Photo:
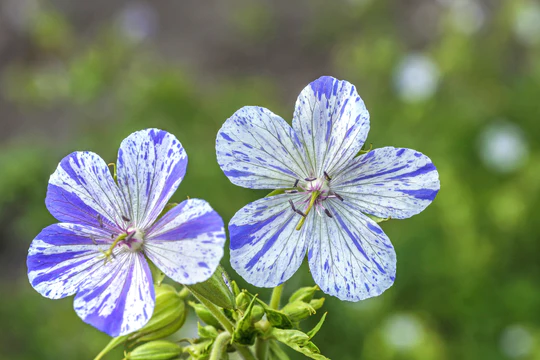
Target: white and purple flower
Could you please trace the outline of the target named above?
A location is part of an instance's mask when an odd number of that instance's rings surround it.
[[[284,193],[264,198],[249,204],[237,212],[229,223],[231,258],[232,267],[251,284],[261,287],[274,287],[289,279],[298,269],[307,253],[310,269],[315,281],[324,292],[344,300],[355,301],[379,295],[393,284],[396,271],[396,256],[393,246],[379,225],[366,214],[382,218],[404,219],[419,213],[433,201],[440,187],[437,170],[428,157],[412,149],[385,147],[358,155],[367,137],[370,125],[368,111],[352,84],[329,77],[322,77],[307,86],[300,94],[296,104],[292,127],[280,117],[262,107],[243,107],[227,120],[217,135],[216,148],[218,161],[226,176],[236,185],[256,189],[287,189]]]
[[[77,314],[86,322],[112,336],[125,335],[144,326],[153,313],[155,298],[151,272],[145,256],[169,277],[182,284],[193,284],[207,280],[216,269],[223,254],[225,236],[222,218],[205,201],[197,199],[186,200],[158,218],[185,175],[188,158],[180,142],[172,135],[161,130],[149,129],[133,133],[121,143],[118,155],[117,183],[113,178],[105,161],[93,152],[75,152],[64,158],[50,178],[46,199],[46,207],[60,223],[48,226],[34,239],[30,247],[27,262],[30,283],[43,296],[56,299],[76,294],[74,305]]]

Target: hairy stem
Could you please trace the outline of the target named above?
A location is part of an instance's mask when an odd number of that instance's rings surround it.
[[[283,289],[283,284],[281,284],[276,287],[273,290],[271,297],[270,304],[269,304],[271,308],[276,310],[279,309],[279,306],[282,293]]]
[[[226,349],[231,340],[231,335],[230,333],[225,331],[225,332],[220,333],[216,338],[213,344],[212,349],[209,360],[221,360]]]

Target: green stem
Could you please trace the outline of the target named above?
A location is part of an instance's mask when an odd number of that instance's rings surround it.
[[[221,324],[228,333],[233,334],[234,332],[234,325],[223,313],[220,308],[205,298],[192,291],[193,296],[210,311],[213,315]],[[236,349],[245,360],[256,360],[256,359],[249,348],[236,344],[235,345]]]
[[[259,337],[257,337],[255,345],[255,350],[256,356],[258,360],[267,360],[268,358],[269,340],[265,340]]]
[[[283,284],[281,284],[274,288],[272,294],[270,302],[270,304],[269,304],[272,309],[278,310],[283,289]]]
[[[221,332],[216,338],[212,346],[212,349],[209,360],[221,360],[225,351],[226,351],[227,346],[230,342],[231,338],[231,334],[227,332]]]
[[[122,336],[111,339],[111,340],[106,346],[94,359],[95,360],[100,360],[109,352],[116,347],[121,344],[126,340],[128,336],[127,335],[123,336]]]

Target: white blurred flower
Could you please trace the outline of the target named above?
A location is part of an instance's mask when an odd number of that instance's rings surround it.
[[[470,35],[476,32],[481,28],[485,21],[486,16],[483,7],[475,0],[455,0],[450,5],[450,18],[455,29],[465,34]]]
[[[512,358],[521,358],[530,355],[532,351],[534,341],[532,336],[528,330],[523,327],[519,325],[511,325],[504,330],[501,335],[500,342],[500,346],[503,353]]]
[[[439,79],[439,70],[437,66],[429,57],[418,54],[412,54],[405,57],[398,66],[394,78],[396,89],[399,96],[404,102],[415,102],[424,100],[432,96],[436,91]]]
[[[498,121],[485,127],[480,136],[479,141],[479,145],[480,156],[485,165],[495,171],[502,173],[508,173],[516,170],[523,166],[527,159],[529,152],[528,144],[520,127],[512,123],[504,121]]]
[[[121,29],[128,38],[135,42],[140,42],[150,37],[156,33],[159,25],[158,16],[154,8],[147,3],[139,2],[135,2],[127,5],[122,11],[119,16],[118,22]]]
[[[536,2],[531,1],[518,7],[515,13],[513,26],[514,32],[518,40],[525,45],[535,45],[540,43],[540,4]]]
[[[424,330],[422,325],[415,316],[403,314],[397,314],[391,316],[387,319],[383,330],[384,338],[387,344],[399,350],[408,350],[420,344],[424,336]]]

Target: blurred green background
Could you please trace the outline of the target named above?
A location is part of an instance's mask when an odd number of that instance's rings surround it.
[[[331,75],[355,83],[371,114],[371,130],[368,140],[374,147],[395,146],[414,148],[430,156],[441,176],[441,191],[429,209],[412,219],[381,224],[397,249],[398,271],[395,285],[380,297],[357,303],[343,303],[327,296],[326,308],[329,312],[326,324],[314,340],[325,355],[335,360],[446,359],[540,359],[540,148],[540,3],[530,0],[331,0],[130,1],[0,0],[0,350],[0,359],[91,359],[107,343],[108,337],[82,322],[72,310],[73,299],[47,300],[32,289],[26,277],[26,252],[31,241],[41,229],[55,221],[44,206],[48,178],[62,157],[75,150],[94,150],[107,161],[114,162],[120,141],[135,130],[155,126],[176,134],[189,155],[188,174],[173,199],[180,201],[188,196],[207,199],[227,222],[240,207],[266,194],[233,186],[215,162],[214,138],[223,121],[243,105],[262,105],[290,121],[296,97],[303,87],[321,75]],[[286,286],[286,294],[298,286],[314,284],[305,265]],[[193,320],[186,325],[185,334],[195,333]],[[265,297],[270,293],[249,288]],[[121,350],[110,357],[121,359]]]

